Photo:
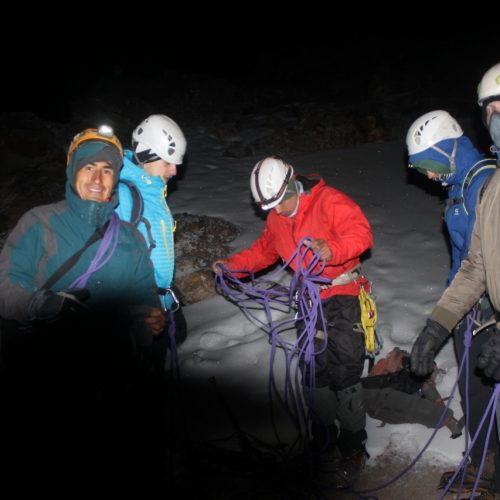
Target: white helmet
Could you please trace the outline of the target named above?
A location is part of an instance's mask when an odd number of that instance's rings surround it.
[[[500,100],[500,62],[489,69],[483,76],[478,86],[478,102],[479,106],[483,106],[484,102],[494,100]]]
[[[256,203],[260,205],[262,209],[268,210],[278,205],[285,195],[286,189],[294,171],[292,166],[276,156],[273,156],[265,158],[257,163],[254,167],[251,174],[250,185],[253,197]]]
[[[177,165],[181,164],[186,150],[186,139],[180,127],[170,118],[164,115],[151,115],[139,124],[132,134],[132,145],[138,162],[142,164],[157,160],[162,159],[169,163]]]
[[[458,123],[447,111],[441,110],[435,110],[421,116],[413,122],[408,131],[406,138],[406,142],[409,155],[413,155],[423,151],[443,140],[448,139],[458,138],[463,135],[463,131]]]

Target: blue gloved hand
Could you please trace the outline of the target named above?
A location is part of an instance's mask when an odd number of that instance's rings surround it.
[[[498,382],[500,379],[500,332],[495,329],[488,340],[484,344],[482,347],[481,352],[478,358],[477,366],[483,370],[484,374]]]
[[[434,365],[434,358],[438,350],[451,333],[439,323],[429,318],[425,326],[414,343],[411,352],[411,371],[418,376],[425,376],[432,372]]]
[[[40,321],[54,321],[61,318],[63,315],[70,314],[81,313],[89,309],[81,303],[90,297],[89,291],[84,288],[76,288],[74,289],[68,289],[57,292],[50,290],[39,290],[33,294],[28,305],[27,317],[29,321],[39,320]]]

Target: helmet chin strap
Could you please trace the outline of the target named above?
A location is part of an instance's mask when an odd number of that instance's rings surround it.
[[[133,153],[133,154],[136,164],[140,166],[142,168],[144,168],[144,164],[142,163],[141,162],[138,157],[136,151],[135,153],[135,149]]]
[[[455,160],[458,144],[457,138],[456,140],[455,138],[451,155],[449,155],[442,149],[435,145],[431,146],[431,148],[437,151],[445,156],[449,161],[451,173],[452,175],[456,170],[456,165]],[[442,174],[444,175],[449,177],[449,175],[447,174]]]
[[[296,182],[297,192],[297,198],[296,205],[294,209],[287,217],[290,218],[294,217],[297,214],[300,202],[300,199],[301,195],[304,191],[302,183],[298,181],[294,181]]]

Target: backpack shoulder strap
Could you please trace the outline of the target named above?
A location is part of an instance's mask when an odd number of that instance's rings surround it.
[[[126,185],[129,189],[132,199],[132,204],[131,217],[130,222],[136,226],[143,219],[144,205],[143,199],[141,194],[139,190],[135,184],[131,181],[125,179],[121,179],[118,181],[122,184]]]
[[[467,174],[462,183],[461,190],[461,199],[467,216],[469,213],[468,207],[467,207],[465,202],[464,191],[471,185],[473,180],[478,174],[487,170],[493,170],[497,168],[495,160],[487,158],[488,159],[483,159],[475,163],[469,170]],[[483,189],[489,179],[486,179],[480,192],[480,196],[482,196]]]
[[[148,248],[150,253],[157,246],[152,235],[151,225],[148,219],[144,217],[144,203],[142,195],[138,187],[133,182],[126,179],[120,179],[119,182],[127,186],[129,189],[132,199],[132,206],[130,222],[137,227],[140,222],[143,222],[146,229]]]
[[[478,201],[481,201],[484,194],[491,180],[492,176],[490,176],[483,184],[478,195]]]

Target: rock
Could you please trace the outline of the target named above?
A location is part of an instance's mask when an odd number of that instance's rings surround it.
[[[229,242],[233,241],[240,233],[240,229],[226,220],[215,217],[183,213],[174,215],[177,225],[175,237],[176,264],[178,275],[186,274],[193,270],[210,269],[213,261],[218,259],[225,258],[230,252]]]
[[[214,279],[211,267],[213,261],[224,258],[229,254],[231,250],[228,244],[240,234],[239,228],[224,219],[202,215],[182,213],[174,216],[177,226],[175,235],[176,271],[175,284],[180,292],[182,300],[185,304],[191,304],[202,300],[215,294]]]
[[[198,302],[216,294],[214,276],[212,272],[207,270],[198,270],[184,277],[176,278],[176,286],[180,293],[182,301],[186,304],[190,304]]]

